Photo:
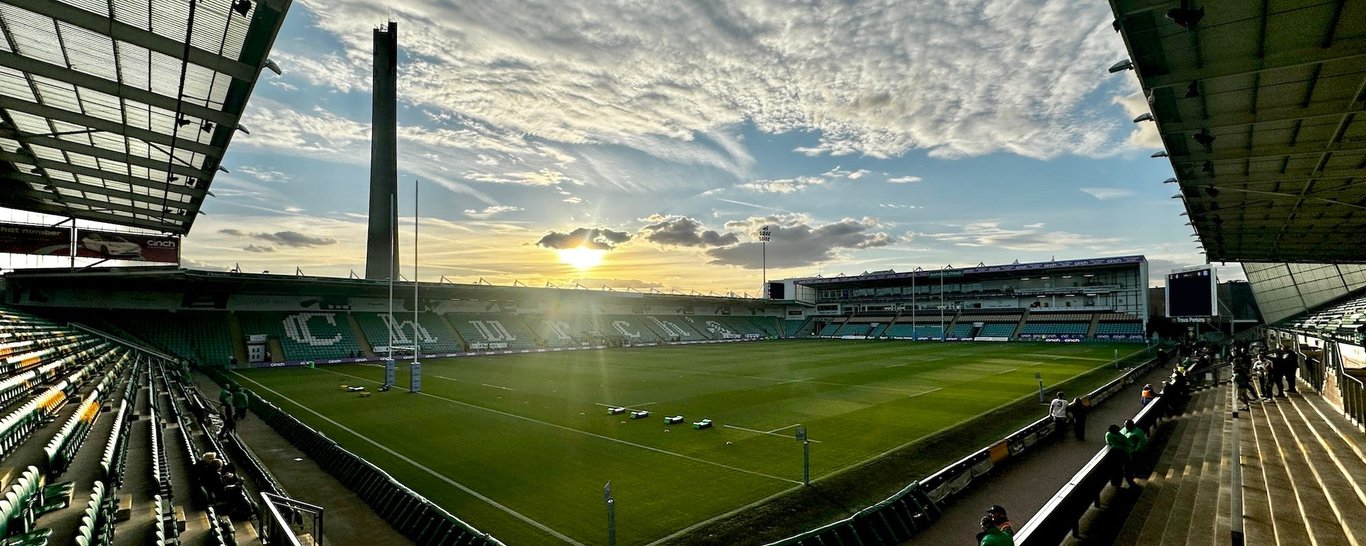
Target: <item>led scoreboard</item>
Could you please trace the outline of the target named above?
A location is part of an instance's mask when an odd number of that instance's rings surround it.
[[[1172,318],[1209,318],[1217,315],[1217,281],[1214,269],[1209,265],[1174,270],[1166,276],[1166,316]]]

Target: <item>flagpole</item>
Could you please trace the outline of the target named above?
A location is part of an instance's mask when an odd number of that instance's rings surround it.
[[[414,280],[414,311],[413,362],[417,364],[419,357],[420,338],[418,334],[419,330],[419,311],[418,292],[419,288],[418,283],[418,227],[419,221],[418,208],[419,204],[418,189],[418,180],[415,178],[414,187]]]

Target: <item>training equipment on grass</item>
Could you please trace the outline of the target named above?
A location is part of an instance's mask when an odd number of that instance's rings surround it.
[[[693,428],[697,430],[712,428],[713,424],[712,420],[708,418],[709,419],[703,419],[700,421],[693,423]]]
[[[631,411],[631,419],[639,419],[646,418],[650,416],[650,412],[647,410],[641,410],[637,411]]]
[[[370,397],[372,393],[370,392],[361,392],[360,395],[361,398],[366,398]]]
[[[684,421],[684,417],[681,414],[676,416],[667,416],[663,419],[666,425],[680,424]]]
[[[360,392],[366,390],[366,386],[349,386],[345,388],[349,392]]]
[[[622,414],[626,412],[626,408],[622,407],[612,407],[608,409],[608,415],[617,415]]]

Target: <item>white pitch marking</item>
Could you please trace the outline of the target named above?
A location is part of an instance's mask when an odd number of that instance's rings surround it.
[[[728,424],[725,424],[724,427],[758,434],[762,434],[786,438],[791,438],[791,436],[780,434],[741,427]],[[813,443],[822,443],[818,440],[808,440]]]
[[[743,473],[781,481],[787,483],[800,484],[800,481],[790,479],[736,467],[658,448],[573,428],[532,418],[477,405],[424,392],[418,392],[419,395],[446,401],[458,405],[542,425],[633,447],[676,457]],[[320,370],[326,372],[349,377],[373,383],[379,384],[380,382],[331,370]],[[409,390],[401,387],[394,387],[400,390]]]
[[[783,427],[782,427],[768,431],[769,433],[773,433],[790,428],[796,427],[801,425],[801,423],[797,423],[795,424],[790,425]]]
[[[601,403],[593,403],[597,405],[610,408],[621,407],[627,408],[642,407],[659,403],[657,402],[647,402],[649,403],[637,404],[616,405]]]
[[[308,412],[398,458],[450,485],[455,487],[536,528],[567,543],[583,546],[583,544],[547,526],[489,498],[466,486],[352,429],[250,378],[237,372],[232,372],[240,378],[255,384],[259,387],[277,396],[294,404]],[[338,372],[329,372],[345,375]]]
[[[508,387],[489,384],[480,384],[483,386],[511,391],[515,390]]]
[[[994,375],[1001,375],[1018,370],[1019,369],[1017,366],[1016,368],[1012,368],[995,373]]]

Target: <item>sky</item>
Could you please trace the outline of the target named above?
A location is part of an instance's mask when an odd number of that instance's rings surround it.
[[[331,276],[363,275],[368,196],[372,28],[396,20],[400,50],[398,87],[401,268],[412,279],[414,184],[419,192],[419,279],[426,281],[600,287],[757,294],[765,271],[769,279],[1136,254],[1147,255],[1155,278],[1171,268],[1204,263],[1170,185],[1171,164],[1148,156],[1162,147],[1153,125],[1130,120],[1147,109],[1132,71],[1109,75],[1105,68],[1128,56],[1105,3],[1064,1],[917,1],[698,2],[347,0],[295,0],[270,55],[284,74],[263,73],[241,121],[252,133],[236,135],[200,217],[183,245],[184,266]],[[756,233],[766,224],[773,234],[765,250]],[[1224,268],[1222,278],[1241,277],[1241,268]]]

